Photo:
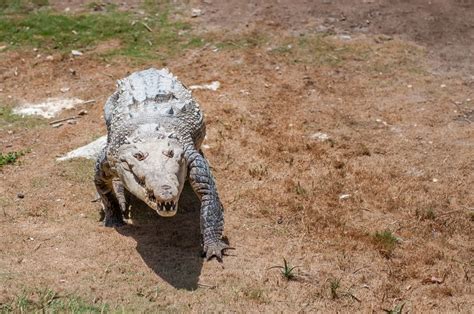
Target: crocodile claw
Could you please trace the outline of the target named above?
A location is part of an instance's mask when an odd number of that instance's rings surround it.
[[[208,261],[214,257],[219,261],[223,261],[222,260],[223,255],[225,255],[225,251],[230,249],[234,249],[224,242],[220,240],[204,246],[204,250],[203,255],[206,259]]]

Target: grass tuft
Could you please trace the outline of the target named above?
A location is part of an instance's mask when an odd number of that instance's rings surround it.
[[[265,165],[260,164],[252,166],[249,170],[248,169],[250,175],[254,178],[256,178],[259,180],[261,180],[268,175],[268,167]]]
[[[381,232],[377,232],[373,235],[373,239],[375,244],[378,248],[381,254],[385,256],[386,258],[390,258],[391,257],[396,246],[399,242],[398,238],[390,231],[386,230]]]
[[[334,299],[335,299],[339,298],[339,294],[338,290],[340,287],[340,279],[333,279],[331,280],[330,281],[330,288],[331,298]]]
[[[296,279],[296,275],[293,271],[297,268],[299,268],[299,266],[292,266],[288,263],[286,259],[285,258],[283,259],[284,263],[283,266],[279,265],[273,266],[268,269],[278,268],[281,269],[281,275],[288,281]]]
[[[50,289],[45,289],[43,290],[37,290],[29,292],[25,291],[9,302],[0,305],[0,312],[5,313],[13,312],[16,313],[67,313],[98,313],[109,312],[110,308],[108,304],[96,305],[90,304],[79,297],[75,296],[62,296]]]
[[[10,152],[3,154],[5,153],[0,153],[0,168],[1,168],[6,165],[10,164],[14,164],[19,158],[20,157],[24,155],[25,153],[24,151],[20,151],[18,152]]]
[[[299,195],[303,196],[307,194],[307,190],[303,187],[299,181],[298,181],[295,187],[295,192],[298,196]]]
[[[386,313],[391,314],[402,314],[402,313],[405,303],[400,303],[402,304],[396,305],[393,309],[387,310],[388,309],[383,309]]]

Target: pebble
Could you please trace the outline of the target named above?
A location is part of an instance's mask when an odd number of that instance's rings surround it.
[[[311,140],[312,139],[322,141],[326,141],[330,139],[330,136],[328,134],[320,132],[317,132],[309,136]]]
[[[76,50],[72,50],[71,53],[73,56],[81,56],[84,54],[80,51]]]
[[[17,197],[20,199],[22,199],[26,196],[22,193],[17,193]]]
[[[201,16],[203,14],[201,9],[199,9],[193,8],[191,12],[191,17],[193,17],[193,18]]]
[[[349,35],[339,35],[339,37],[338,35],[339,39],[344,40],[350,40],[353,38]]]

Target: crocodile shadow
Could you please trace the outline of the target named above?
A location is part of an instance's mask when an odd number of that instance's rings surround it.
[[[199,277],[202,269],[203,259],[200,255],[201,250],[200,239],[200,202],[187,181],[180,198],[178,214],[171,218],[161,217],[153,210],[131,195],[126,195],[132,205],[130,215],[133,221],[133,225],[129,225],[115,229],[121,234],[134,238],[137,243],[137,250],[146,264],[161,278],[176,288],[191,290],[197,289]]]

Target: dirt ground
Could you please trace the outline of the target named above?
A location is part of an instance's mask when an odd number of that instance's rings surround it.
[[[235,250],[221,263],[200,259],[198,212],[188,205],[173,219],[164,219],[142,208],[143,217],[119,229],[105,229],[100,223],[92,177],[92,161],[56,162],[55,158],[106,133],[101,108],[115,87],[115,81],[138,69],[163,66],[162,61],[136,65],[121,57],[105,62],[93,56],[93,50],[78,58],[53,55],[53,60],[35,58],[37,53],[27,49],[0,52],[0,100],[38,101],[48,97],[65,96],[93,99],[97,102],[63,112],[59,118],[68,117],[85,108],[89,113],[74,124],[53,128],[49,126],[2,128],[0,140],[2,152],[31,149],[18,163],[0,168],[0,304],[10,304],[24,292],[34,301],[38,290],[53,289],[60,296],[77,296],[91,304],[107,304],[116,311],[241,312],[381,312],[402,307],[404,312],[472,312],[474,305],[472,277],[473,266],[474,176],[474,3],[468,0],[408,1],[295,1],[204,1],[179,2],[177,18],[190,22],[197,33],[236,38],[230,41],[232,48],[218,49],[211,45],[189,50],[183,57],[166,60],[166,66],[187,85],[221,81],[218,91],[198,90],[192,92],[205,112],[208,133],[204,151],[212,166],[225,211],[225,235]],[[283,258],[296,267],[294,280],[286,280],[274,266],[283,264]],[[49,1],[58,9],[84,10],[84,1]],[[324,34],[324,39],[303,42],[303,37]],[[137,1],[124,2],[127,10],[138,10]],[[375,235],[385,232],[396,237],[394,242]],[[202,9],[202,15],[191,19],[191,8]],[[71,89],[65,94],[59,91],[65,85]]]

